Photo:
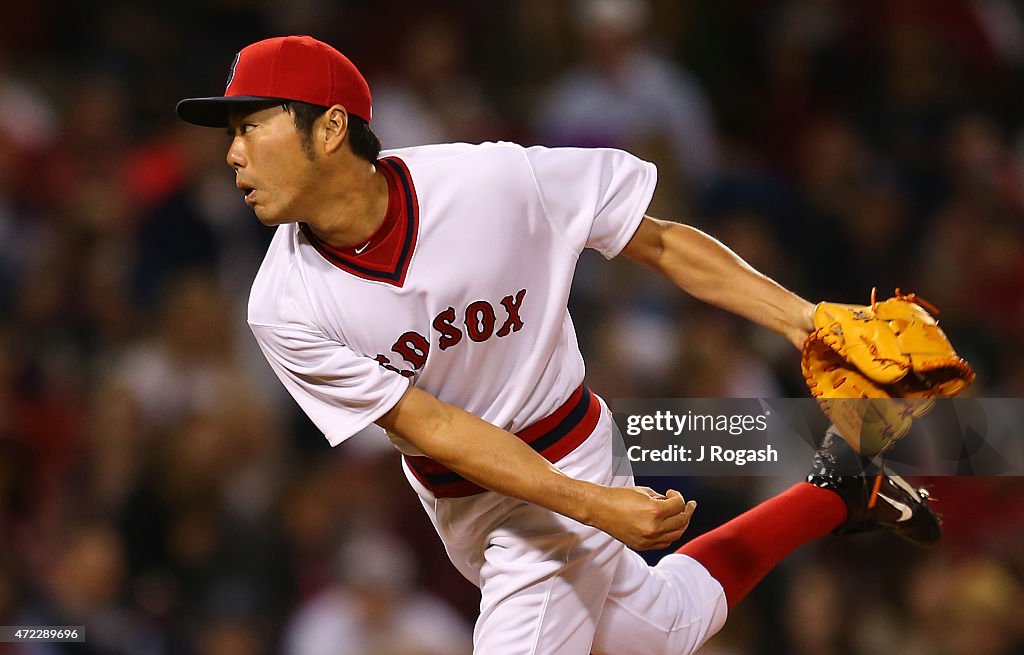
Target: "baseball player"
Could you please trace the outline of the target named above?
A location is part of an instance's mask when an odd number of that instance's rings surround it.
[[[770,328],[799,347],[811,328],[812,305],[755,271],[720,243],[691,227],[644,216],[656,184],[656,167],[619,150],[526,148],[512,143],[448,144],[384,151],[370,128],[372,102],[367,82],[350,60],[328,45],[308,37],[288,36],[250,44],[235,57],[223,96],[182,100],[176,113],[191,124],[228,129],[227,160],[242,196],[261,222],[277,230],[252,287],[247,319],[262,351],[284,386],[334,446],[373,423],[383,427],[403,456],[404,470],[458,570],[482,590],[474,652],[487,654],[692,653],[722,626],[728,612],[787,552],[828,532],[882,528],[921,543],[938,540],[938,525],[920,493],[895,476],[880,478],[885,499],[869,508],[866,479],[842,467],[859,459],[842,440],[826,437],[806,481],[697,539],[650,568],[633,549],[664,548],[682,536],[697,503],[678,494],[616,484],[611,472],[612,418],[607,405],[584,384],[584,366],[566,306],[577,257],[589,246],[609,258],[622,254],[657,271],[692,295]]]

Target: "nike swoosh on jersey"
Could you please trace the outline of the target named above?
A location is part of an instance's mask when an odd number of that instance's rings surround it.
[[[901,522],[909,520],[913,515],[913,511],[911,507],[903,503],[888,497],[880,492],[876,495],[889,504],[900,512],[900,516],[898,520]]]

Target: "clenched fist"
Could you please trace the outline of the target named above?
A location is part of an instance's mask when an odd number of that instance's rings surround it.
[[[696,507],[695,500],[686,501],[680,493],[670,489],[665,496],[647,487],[606,487],[602,496],[602,503],[592,522],[594,526],[637,550],[645,550],[665,548],[682,536]]]

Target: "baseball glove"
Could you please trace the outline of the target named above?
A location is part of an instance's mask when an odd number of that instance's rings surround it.
[[[801,366],[807,384],[822,410],[843,436],[857,451],[866,456],[883,453],[908,432],[914,419],[925,415],[932,407],[935,398],[956,396],[970,385],[975,375],[970,365],[958,355],[932,315],[939,311],[914,294],[903,295],[898,288],[894,297],[878,302],[872,289],[871,305],[863,306],[821,302],[814,309],[814,328],[803,348]]]

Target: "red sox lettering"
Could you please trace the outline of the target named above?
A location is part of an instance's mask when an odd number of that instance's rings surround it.
[[[431,325],[438,333],[437,346],[443,351],[462,342],[465,334],[472,342],[485,342],[493,336],[501,338],[522,329],[524,325],[520,312],[527,291],[524,287],[515,293],[504,296],[499,303],[505,314],[505,319],[496,331],[497,313],[494,305],[486,299],[470,302],[461,314],[463,320],[457,324],[460,314],[451,306],[440,312],[433,319]],[[416,331],[407,331],[398,337],[390,349],[412,366],[413,370],[397,368],[388,355],[378,354],[374,359],[382,366],[405,377],[411,377],[425,365],[430,349],[430,339]]]

